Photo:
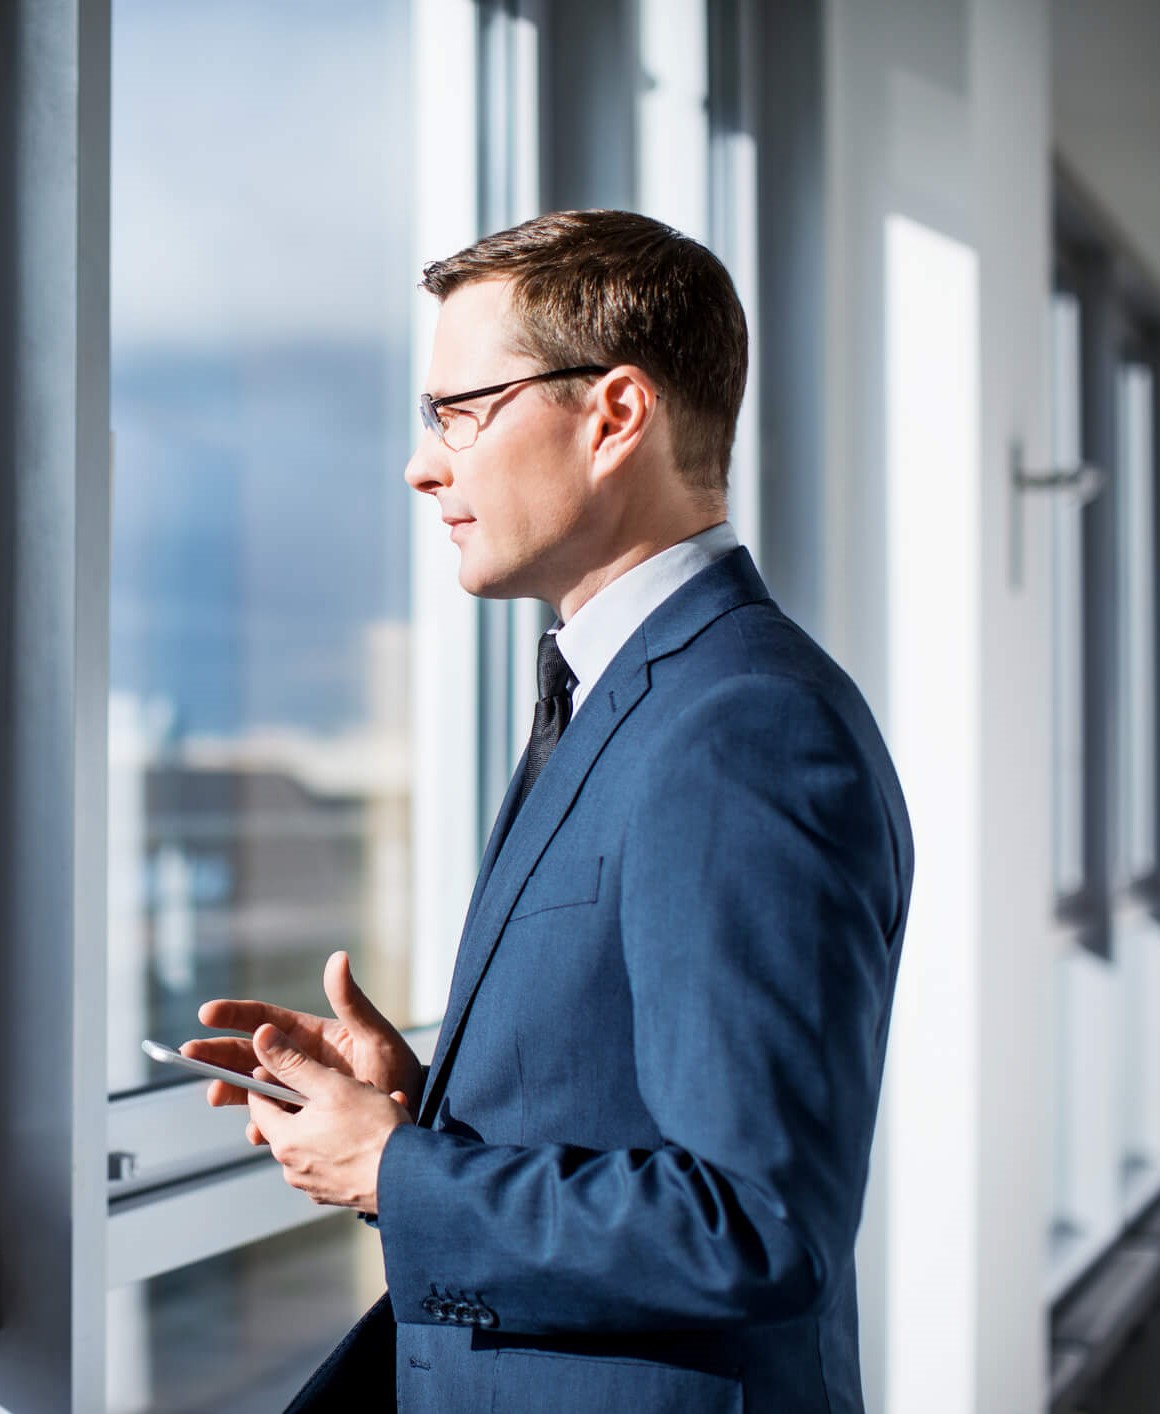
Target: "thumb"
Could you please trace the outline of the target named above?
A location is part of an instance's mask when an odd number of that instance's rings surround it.
[[[324,970],[323,981],[324,991],[336,1017],[348,1027],[363,1029],[369,1028],[379,1032],[391,1029],[389,1024],[354,980],[348,953],[339,950],[329,957]]]
[[[414,1117],[408,1097],[404,1092],[396,1090],[390,1093],[389,1098],[401,1107],[406,1114],[406,1118],[402,1123],[414,1123]]]
[[[304,1053],[273,1025],[266,1023],[257,1028],[253,1035],[253,1047],[258,1060],[277,1079],[305,1096],[317,1091],[332,1074],[328,1068]]]

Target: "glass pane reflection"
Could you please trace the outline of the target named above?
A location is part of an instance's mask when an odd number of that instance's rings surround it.
[[[408,505],[401,475],[410,438],[408,305],[414,282],[408,247],[410,120],[406,0],[348,0],[287,6],[276,0],[115,0],[114,25],[112,360],[115,451],[111,624],[109,899],[111,1090],[120,1091],[166,1079],[138,1051],[143,1035],[173,1044],[192,1033],[198,1001],[213,995],[259,995],[318,1010],[322,960],[335,947],[351,950],[357,975],[396,1022],[419,1022],[409,1004],[410,866]]]

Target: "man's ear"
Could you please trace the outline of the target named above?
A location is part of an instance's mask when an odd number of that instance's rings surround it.
[[[622,364],[607,373],[595,387],[595,401],[592,415],[589,447],[593,477],[598,481],[615,472],[639,446],[653,419],[659,395],[654,383],[642,369]]]

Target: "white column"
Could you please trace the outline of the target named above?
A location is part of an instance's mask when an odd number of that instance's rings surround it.
[[[477,648],[475,603],[457,584],[458,556],[429,497],[415,497],[412,519],[414,959],[411,1012],[417,1022],[434,1020],[442,1015],[459,935],[477,866],[477,739],[476,730]],[[471,0],[413,0],[412,21],[417,109],[415,152],[414,262],[416,280],[424,263],[453,253],[477,238],[476,123],[476,9]],[[425,380],[437,310],[435,299],[419,291],[414,304],[414,388],[416,405]],[[421,81],[435,73],[439,82]]]
[[[638,0],[641,88],[638,100],[637,209],[705,243],[709,240],[709,169],[707,23],[704,0]]]
[[[977,1174],[979,987],[981,724],[979,714],[979,575],[980,571],[978,259],[973,249],[906,218],[894,215],[886,227],[887,530],[891,716],[889,732],[917,843],[916,876],[892,1025],[892,1061],[885,1116],[892,1179],[887,1208],[888,1246],[887,1402],[891,1414],[970,1414],[974,1409],[974,1271],[977,1244],[973,1192]]]

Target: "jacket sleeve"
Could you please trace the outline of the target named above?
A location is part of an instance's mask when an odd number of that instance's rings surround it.
[[[401,1323],[448,1319],[433,1293],[459,1297],[488,1324],[519,1332],[700,1327],[791,1319],[821,1307],[851,1256],[861,1205],[909,879],[905,817],[884,799],[882,772],[890,769],[871,723],[858,735],[827,702],[764,677],[729,678],[675,719],[638,764],[623,857],[621,927],[633,1004],[635,1080],[665,1142],[657,1149],[604,1152],[564,1145],[498,1146],[411,1126],[393,1132],[379,1174],[379,1224],[392,1303]],[[576,1084],[585,1084],[583,1055],[576,1057]]]

